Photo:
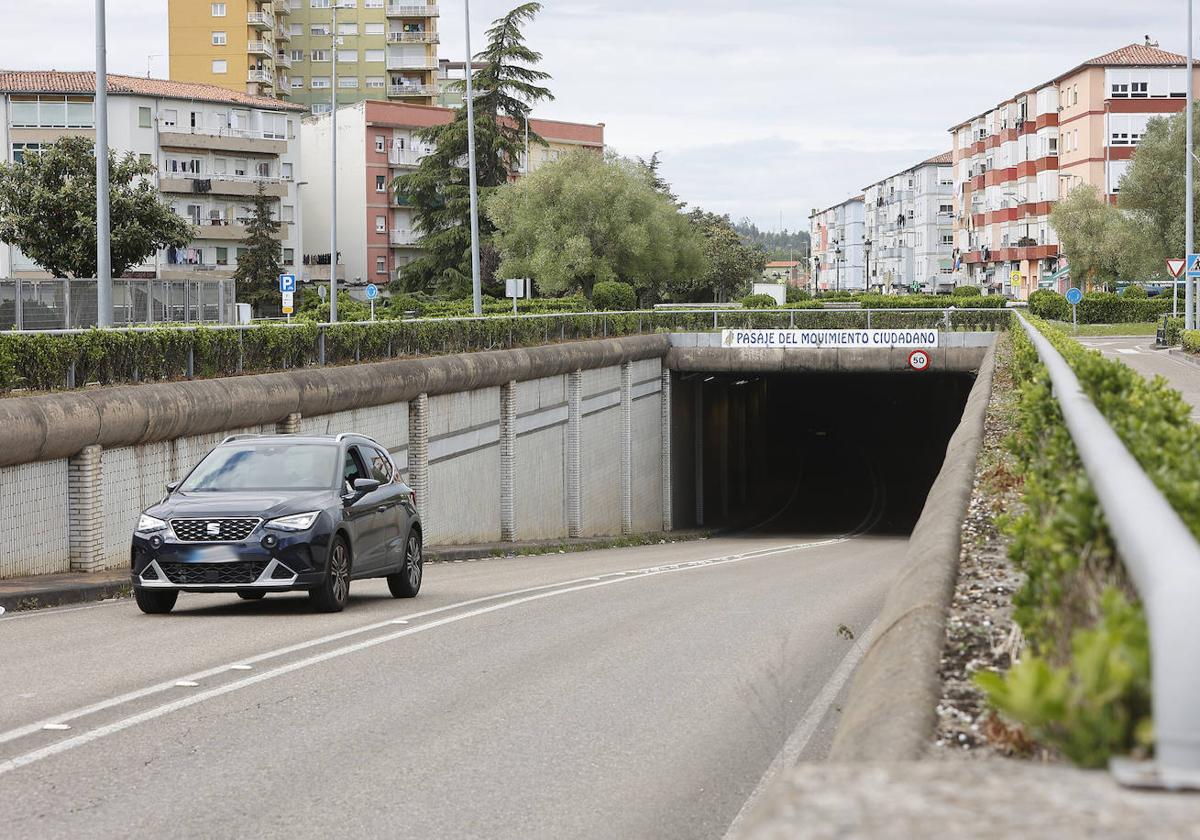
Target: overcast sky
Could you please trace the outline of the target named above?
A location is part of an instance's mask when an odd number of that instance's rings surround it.
[[[607,142],[630,157],[661,151],[665,174],[684,201],[737,218],[748,217],[766,228],[805,228],[810,210],[835,204],[871,182],[950,147],[947,127],[1084,60],[1151,35],[1167,50],[1185,50],[1186,6],[1182,0],[1141,0],[1135,3],[1087,0],[1008,0],[1001,5],[967,0],[550,0],[528,33],[531,46],[542,52],[556,100],[538,109],[541,116],[606,124]],[[0,62],[7,69],[93,69],[93,3],[89,0],[1,0]],[[108,0],[109,70],[126,73],[167,75],[166,0]],[[462,58],[463,6],[458,0],[441,0],[442,58]],[[479,49],[487,23],[516,4],[516,0],[473,0],[472,11],[473,48]]]

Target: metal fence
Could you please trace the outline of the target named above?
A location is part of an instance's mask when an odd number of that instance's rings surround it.
[[[126,279],[113,280],[114,324],[119,326],[164,323],[201,324],[231,324],[235,322],[235,281],[228,278],[207,278],[192,280]],[[97,282],[93,279],[55,279],[0,279],[0,330],[57,330],[95,327],[97,321]]]
[[[1200,599],[1200,544],[1086,394],[1068,363],[1037,329],[1022,317],[1020,322],[1046,368],[1066,426],[1097,497],[1119,553],[1144,605],[1151,643],[1155,766],[1149,775],[1136,765],[1115,761],[1113,768],[1118,780],[1134,785],[1200,788],[1200,637],[1195,616]]]

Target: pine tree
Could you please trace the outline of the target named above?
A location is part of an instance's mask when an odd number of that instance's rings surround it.
[[[252,205],[245,208],[250,214],[246,227],[247,233],[244,248],[239,255],[235,275],[239,300],[251,304],[256,316],[278,315],[282,311],[281,300],[278,293],[278,278],[282,270],[282,245],[278,238],[280,223],[271,216],[272,199],[265,194],[264,186],[260,183]]]
[[[454,298],[471,294],[469,173],[467,167],[467,115],[465,101],[451,123],[426,129],[417,136],[436,150],[424,158],[415,172],[397,178],[392,185],[401,198],[414,206],[416,227],[422,234],[422,255],[406,266],[396,290],[434,292]],[[534,103],[554,98],[542,84],[550,75],[527,65],[536,65],[543,56],[527,47],[521,28],[541,10],[541,3],[531,2],[520,5],[496,21],[487,32],[487,46],[473,58],[484,65],[473,73],[477,180],[482,208],[486,196],[509,180],[510,172],[523,151],[525,126]],[[493,265],[498,261],[487,257],[494,228],[481,211],[479,221],[483,263]],[[530,143],[545,143],[534,131],[529,133]]]

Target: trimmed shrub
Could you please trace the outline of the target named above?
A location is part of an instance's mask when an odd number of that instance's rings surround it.
[[[1031,293],[1028,299],[1029,312],[1034,316],[1048,320],[1065,320],[1071,318],[1071,309],[1064,296],[1054,291],[1046,289],[1040,289]]]
[[[607,281],[594,284],[591,302],[597,311],[630,311],[637,308],[637,297],[634,288],[629,284],[617,281]]]
[[[1181,333],[1182,346],[1185,351],[1196,354],[1200,354],[1200,330],[1183,330]]]
[[[1126,287],[1121,294],[1125,299],[1148,299],[1148,294],[1144,286],[1134,284]]]
[[[1150,299],[1124,296],[1106,292],[1086,293],[1078,307],[1079,322],[1086,324],[1102,324],[1148,322],[1155,320],[1171,310],[1171,300],[1158,298]]]
[[[779,305],[772,296],[764,294],[753,294],[747,296],[742,299],[742,306],[748,309],[766,309],[777,308]]]
[[[952,292],[952,296],[957,297],[975,298],[976,297],[983,297],[980,287],[968,285],[962,285],[954,288]]]
[[[796,303],[811,300],[812,296],[809,292],[791,285],[787,285],[785,295],[785,303]]]

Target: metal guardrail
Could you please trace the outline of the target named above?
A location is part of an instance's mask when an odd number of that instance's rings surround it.
[[[1017,316],[1046,368],[1068,430],[1096,494],[1121,557],[1144,604],[1151,640],[1153,707],[1156,756],[1153,766],[1124,761],[1113,762],[1113,773],[1121,783],[1139,786],[1200,787],[1200,638],[1196,617],[1200,599],[1200,544],[1086,394],[1068,363],[1042,334],[1022,316]]]

